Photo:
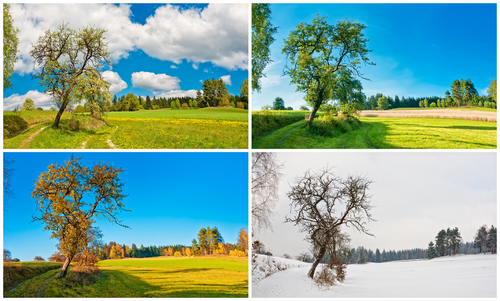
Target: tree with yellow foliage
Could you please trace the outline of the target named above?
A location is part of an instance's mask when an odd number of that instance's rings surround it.
[[[188,248],[186,248],[185,253],[186,251],[186,256],[190,257],[191,255],[191,250],[188,246]]]
[[[51,238],[59,238],[59,249],[66,258],[59,277],[65,277],[69,266],[75,255],[85,249],[92,240],[96,229],[92,227],[96,218],[103,218],[126,228],[117,217],[118,212],[130,210],[124,208],[122,201],[126,196],[122,192],[122,185],[118,177],[123,170],[102,162],[90,167],[82,167],[80,159],[73,156],[62,164],[51,164],[46,172],[42,172],[36,182],[32,197],[36,199],[37,206],[40,216],[33,216],[33,221],[40,221],[45,224],[44,230],[52,231]]]

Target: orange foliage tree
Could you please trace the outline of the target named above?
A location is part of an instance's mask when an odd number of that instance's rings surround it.
[[[238,237],[238,246],[240,250],[245,252],[245,255],[248,251],[248,234],[246,229],[244,228],[240,230]]]
[[[59,238],[59,249],[66,258],[59,277],[65,277],[69,266],[75,255],[85,249],[93,239],[92,226],[96,218],[104,218],[111,222],[125,227],[117,217],[118,211],[131,211],[124,208],[122,201],[127,195],[122,194],[122,184],[117,177],[123,170],[102,162],[95,164],[91,168],[82,166],[78,159],[73,156],[62,165],[51,164],[46,172],[42,172],[36,182],[32,197],[36,199],[38,210],[41,215],[33,217],[33,221],[40,221],[45,224],[44,230],[52,231],[51,238]],[[94,198],[88,197],[84,198],[87,194]]]

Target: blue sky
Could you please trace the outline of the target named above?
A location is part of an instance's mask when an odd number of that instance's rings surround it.
[[[327,16],[331,25],[348,17],[369,27],[363,31],[368,40],[368,48],[373,50],[368,56],[377,66],[363,66],[362,72],[370,81],[361,80],[364,93],[368,96],[380,93],[391,96],[436,96],[443,97],[454,79],[471,79],[480,95],[485,95],[488,85],[496,76],[497,55],[496,50],[497,41],[496,4],[316,4],[312,5],[296,4],[272,4],[272,25],[280,27],[271,48],[271,55],[274,62],[264,70],[268,78],[262,78],[262,93],[252,93],[252,110],[258,110],[265,105],[271,105],[277,95],[283,98],[286,106],[291,106],[296,109],[305,104],[303,92],[295,92],[296,86],[290,84],[290,78],[282,75],[286,60],[281,51],[284,45],[283,41],[300,22],[310,23],[318,15]]]
[[[217,226],[226,242],[237,243],[238,232],[243,228],[248,228],[248,153],[160,153],[156,152],[138,153],[121,152],[117,153],[74,153],[78,157],[82,157],[81,161],[84,166],[92,166],[94,162],[109,162],[125,170],[119,177],[124,186],[123,193],[128,195],[122,203],[133,212],[122,212],[118,216],[129,229],[98,219],[96,225],[102,230],[104,243],[112,241],[130,246],[134,243],[139,246],[180,244],[191,245],[192,239],[197,238],[198,231],[202,228]],[[32,215],[36,213],[36,202],[31,196],[35,182],[51,163],[63,164],[73,153],[7,153],[3,154],[8,159],[15,158],[12,188],[17,196],[7,200],[7,206],[4,212],[4,248],[10,250],[13,257],[23,261],[30,260],[39,255],[47,259],[56,249],[57,240],[49,238],[51,233],[43,230],[42,223],[31,223]]]
[[[19,59],[15,65],[15,73],[12,79],[13,89],[9,89],[4,92],[4,110],[11,110],[29,97],[34,100],[37,107],[50,108],[52,100],[48,96],[43,94],[44,87],[38,85],[38,81],[30,79],[35,67],[29,52],[36,41],[47,29],[55,30],[64,22],[76,30],[90,24],[106,29],[106,36],[113,66],[104,72],[105,77],[111,85],[110,91],[117,96],[125,95],[131,93],[142,96],[173,97],[189,96],[196,97],[196,90],[200,90],[203,80],[223,78],[231,94],[238,96],[242,81],[248,76],[248,4],[184,4],[180,5],[160,4],[35,4],[11,4],[11,14],[14,20],[14,26],[19,29]]]

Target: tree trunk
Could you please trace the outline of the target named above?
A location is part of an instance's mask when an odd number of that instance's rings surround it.
[[[308,126],[311,126],[314,118],[316,114],[317,110],[317,108],[313,107],[311,113],[309,117]]]
[[[318,255],[309,272],[308,273],[308,278],[309,276],[312,280],[317,266],[320,262],[324,256],[326,252],[326,247],[322,246],[319,251]]]
[[[71,260],[67,257],[65,262],[61,270],[60,275],[59,277],[61,278],[65,278],[67,273],[67,270],[69,267]]]
[[[60,120],[61,117],[64,111],[65,107],[66,106],[61,106],[60,110],[58,112],[54,121],[53,127],[54,126],[56,128],[58,127]]]

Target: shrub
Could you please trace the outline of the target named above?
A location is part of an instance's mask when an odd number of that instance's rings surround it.
[[[138,108],[138,110],[144,110],[144,107],[141,105],[139,105]]]
[[[230,256],[237,256],[237,250],[230,250],[229,253]]]
[[[45,261],[45,259],[40,256],[35,256],[34,261]]]
[[[174,253],[174,256],[181,257],[182,256],[181,252],[177,251]]]
[[[430,108],[436,108],[436,103],[432,102],[430,105]]]
[[[240,257],[245,257],[245,255],[246,255],[244,251],[239,251],[238,249],[237,254],[237,256]]]
[[[309,131],[314,134],[323,136],[328,137],[332,137],[337,136],[344,133],[349,132],[359,127],[361,124],[357,118],[351,117],[344,115],[333,116],[333,115],[326,114],[316,118],[316,119],[309,128]]]
[[[322,269],[318,272],[314,278],[315,283],[320,287],[327,287],[331,286],[335,284],[336,277],[332,269],[330,268],[326,265],[322,265]]]
[[[48,260],[52,262],[65,262],[66,258],[66,257],[59,252],[54,252],[54,254],[49,257]]]
[[[221,100],[220,105],[223,106],[229,106],[230,104],[230,102],[228,98],[226,97],[225,97]]]
[[[160,106],[156,105],[151,106],[153,107],[153,110],[157,110],[160,108],[158,107]]]
[[[244,109],[245,107],[243,102],[237,102],[237,108]]]
[[[182,103],[182,107],[181,105],[182,109],[189,109],[189,107],[187,103]]]
[[[83,113],[85,112],[85,108],[83,106],[79,105],[78,105],[75,110],[75,113]]]
[[[73,260],[74,267],[74,271],[84,273],[98,274],[100,271],[96,265],[98,263],[99,259],[96,255],[91,253],[87,251],[83,251],[83,252],[76,254]]]
[[[43,108],[41,107],[37,107],[36,110],[43,111]]]

